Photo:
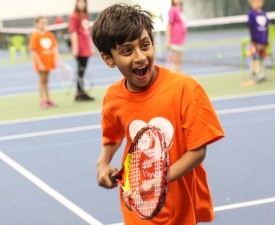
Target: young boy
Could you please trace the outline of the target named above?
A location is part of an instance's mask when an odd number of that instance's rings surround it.
[[[252,57],[250,68],[252,81],[253,80],[257,82],[265,81],[264,66],[264,59],[267,55],[266,50],[268,43],[268,26],[269,22],[265,12],[264,12],[262,8],[265,0],[249,0],[250,5],[251,9],[248,13],[248,25],[250,30],[251,42],[250,49],[251,55],[251,59]]]
[[[106,188],[112,188],[116,186],[111,183],[109,176],[118,170],[109,164],[122,142],[123,138],[127,138],[124,156],[131,143],[134,130],[138,131],[140,127],[149,124],[164,127],[163,131],[170,140],[166,140],[169,147],[170,181],[164,206],[158,215],[153,220],[141,220],[132,211],[128,210],[129,192],[121,192],[121,204],[125,225],[132,225],[162,224],[171,225],[194,225],[199,222],[210,221],[214,218],[213,206],[202,162],[206,155],[206,146],[224,136],[224,134],[210,101],[201,86],[189,76],[174,72],[154,64],[154,50],[153,25],[149,14],[138,6],[132,6],[116,4],[102,11],[94,23],[92,30],[92,35],[94,43],[98,49],[104,62],[111,68],[117,67],[125,78],[111,85],[108,89],[103,102],[102,115],[102,121],[103,143],[100,156],[97,165],[97,177],[99,185]]]
[[[49,31],[47,31],[47,19],[41,15],[40,17],[36,18],[35,23],[35,28],[36,28],[35,32],[31,34],[29,47],[32,53],[33,60],[34,62],[35,70],[39,75],[39,82],[38,87],[39,85],[40,103],[40,107],[45,108],[54,106],[58,106],[50,99],[48,84],[49,80],[49,74],[51,70],[55,68],[56,61],[62,67],[62,63],[57,49],[57,43],[55,38],[53,34]]]

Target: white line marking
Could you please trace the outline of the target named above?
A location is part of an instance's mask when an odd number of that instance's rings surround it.
[[[23,167],[5,154],[1,151],[0,152],[0,159],[3,161],[34,184],[45,192],[64,206],[89,224],[92,225],[103,225],[102,223],[97,220],[85,211],[79,207],[62,195],[48,185],[40,179]]]
[[[215,212],[228,210],[240,208],[244,207],[248,207],[260,205],[264,204],[273,203],[275,202],[275,197],[273,197],[271,198],[263,199],[252,201],[243,202],[239,203],[233,204],[222,206],[214,207],[214,210]],[[115,224],[109,224],[112,225],[124,225],[124,223],[117,223]]]
[[[231,114],[236,113],[251,112],[264,110],[275,109],[275,104],[268,104],[270,105],[265,105],[255,106],[247,107],[237,108],[221,110],[217,110],[216,113],[219,115]]]
[[[101,125],[100,124],[96,124],[96,125],[85,126],[70,128],[66,128],[62,129],[52,130],[37,132],[28,133],[12,135],[4,136],[0,137],[0,141],[5,141],[21,139],[26,138],[30,138],[42,136],[47,136],[57,134],[61,134],[75,132],[91,130],[100,129]],[[223,115],[236,113],[251,112],[265,110],[275,109],[275,104],[272,104],[268,105],[255,106],[249,107],[237,108],[222,110],[218,110],[215,112],[219,115]]]
[[[101,113],[101,110],[95,110],[91,111],[82,112],[72,113],[68,113],[60,115],[56,115],[41,117],[25,119],[19,119],[6,121],[0,122],[0,125],[5,125],[21,123],[30,122],[40,121],[56,119],[60,119],[64,118],[73,117],[89,115],[97,115]]]
[[[0,125],[4,125],[20,123],[31,122],[47,120],[55,119],[72,117],[85,115],[89,115],[89,114],[93,115],[97,115],[101,113],[101,110],[94,110],[92,111],[81,112],[75,113],[70,113],[66,114],[49,116],[33,118],[23,119],[19,119],[4,121],[0,122]],[[210,98],[212,102],[213,101],[219,101],[235,99],[248,98],[262,96],[274,95],[275,93],[274,91],[266,91],[268,92],[263,92],[248,94],[236,95],[220,97],[216,97]]]
[[[98,125],[84,126],[81,127],[67,128],[55,130],[42,131],[40,132],[26,133],[14,135],[4,136],[0,137],[0,141],[5,141],[21,139],[28,138],[38,137],[43,136],[47,136],[51,135],[69,133],[83,131],[99,129],[101,128],[101,125],[99,123]]]
[[[274,203],[275,201],[275,197],[271,197],[273,198],[269,198],[257,200],[244,202],[233,204],[223,206],[215,207],[214,206],[214,211],[222,211],[227,210],[240,208],[245,207],[249,207],[259,205],[271,203]]]
[[[275,91],[263,91],[261,92],[257,92],[244,94],[238,95],[231,95],[218,97],[214,97],[210,98],[212,102],[215,101],[220,101],[236,99],[248,98],[259,97],[264,96],[275,95]]]

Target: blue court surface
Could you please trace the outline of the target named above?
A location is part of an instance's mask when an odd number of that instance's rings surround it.
[[[123,224],[118,197],[118,189],[106,190],[97,185],[96,174],[96,163],[99,155],[101,144],[101,138],[100,113],[96,111],[53,117],[49,118],[45,117],[33,119],[10,121],[0,123],[0,225],[84,225],[89,224],[98,225]],[[217,225],[273,225],[275,220],[275,181],[274,177],[275,169],[275,91],[255,94],[217,98],[211,99],[227,136],[220,141],[208,146],[208,152],[204,163],[207,172],[216,212],[216,219],[210,224]],[[36,85],[35,74],[31,67],[31,63],[23,63],[14,66],[6,65],[0,68],[1,72],[9,74],[9,78],[5,79],[0,75],[1,95],[9,95],[36,91]],[[118,71],[108,70],[96,56],[89,62],[94,74],[101,74],[95,78],[95,85],[107,85],[120,78]],[[190,63],[185,66],[187,73],[197,75],[210,73],[237,71],[237,67],[235,63],[220,66],[202,63],[200,67]],[[119,168],[123,149],[120,150],[111,163]],[[53,78],[52,88],[57,86]],[[237,54],[228,58],[239,58]],[[68,59],[68,63],[74,64],[72,60]]]

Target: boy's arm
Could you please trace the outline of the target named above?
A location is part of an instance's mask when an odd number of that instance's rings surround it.
[[[35,63],[37,63],[39,71],[44,71],[45,69],[45,67],[39,56],[35,50],[31,50],[31,54],[33,59]]]
[[[78,54],[79,48],[78,43],[78,39],[77,32],[75,31],[70,34],[71,42],[72,51],[72,55],[76,57]]]
[[[201,163],[204,159],[206,155],[206,145],[204,145],[194,150],[188,151],[179,159],[172,165],[170,167],[170,182],[172,182],[177,179],[189,172]]]
[[[110,175],[119,171],[114,167],[111,166],[110,163],[114,155],[121,145],[122,141],[122,139],[119,143],[115,144],[111,144],[103,145],[101,151],[97,164],[97,176],[98,184],[103,187],[107,188],[111,188],[117,186],[112,183],[110,179]]]

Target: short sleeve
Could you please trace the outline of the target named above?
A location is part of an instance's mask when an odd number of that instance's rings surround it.
[[[247,22],[248,26],[252,26],[253,24],[253,16],[251,12],[252,11],[249,11],[248,16],[248,21]]]
[[[33,34],[30,36],[29,49],[35,51],[38,49],[38,44],[37,35]]]
[[[118,143],[125,137],[125,133],[120,121],[118,117],[115,113],[116,110],[113,109],[114,103],[113,101],[108,101],[106,96],[105,96],[103,101],[102,114],[102,123],[101,121],[102,127],[102,142],[104,145],[109,144],[114,144]]]
[[[183,102],[182,113],[182,127],[184,131],[185,138],[187,150],[193,150],[203,145],[212,143],[218,140],[223,137],[224,137],[224,133],[217,116],[213,107],[206,93],[202,87],[198,83],[194,88],[185,104]]]
[[[76,13],[75,13],[70,17],[69,22],[69,32],[77,32],[78,28],[78,24],[79,20],[78,22],[78,17]]]
[[[170,24],[174,24],[176,13],[176,11],[172,8],[171,8],[168,15],[169,15],[169,19],[168,23]]]

